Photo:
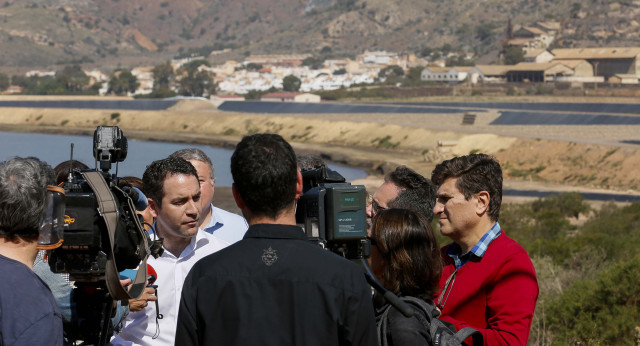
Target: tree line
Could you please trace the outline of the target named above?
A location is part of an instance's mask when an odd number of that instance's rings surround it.
[[[26,76],[15,75],[10,77],[0,72],[0,92],[7,90],[11,86],[18,86],[22,88],[22,94],[35,95],[97,95],[103,87],[103,82],[92,82],[90,78],[78,64],[64,67],[61,71],[56,72],[54,76]],[[175,71],[169,61],[156,66],[152,69],[153,79],[153,89],[151,93],[140,97],[159,98],[170,97],[179,95],[188,96],[207,96],[215,93],[217,85],[213,79],[214,74],[199,67],[203,65],[210,66],[209,62],[205,60],[195,60],[184,65]],[[140,82],[136,76],[132,74],[131,70],[122,69],[115,71],[111,74],[107,83],[107,93],[117,95],[131,95],[139,88]]]

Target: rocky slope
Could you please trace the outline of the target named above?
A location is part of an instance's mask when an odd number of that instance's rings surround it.
[[[537,21],[555,20],[563,23],[563,33],[557,44],[567,46],[621,46],[640,45],[637,16],[640,12],[640,1],[560,0],[519,0],[507,2],[500,0],[399,0],[391,2],[382,0],[184,0],[177,1],[135,0],[74,1],[58,0],[5,0],[0,6],[0,69],[6,72],[32,68],[52,68],[62,64],[77,63],[111,69],[142,64],[154,64],[178,55],[209,53],[213,50],[231,48],[230,52],[215,56],[221,60],[232,58],[241,59],[248,54],[281,53],[329,53],[341,56],[353,56],[367,49],[384,49],[403,52],[419,52],[426,48],[437,48],[447,45],[454,49],[475,50],[481,62],[493,62],[504,38],[509,17],[516,24],[530,25]]]

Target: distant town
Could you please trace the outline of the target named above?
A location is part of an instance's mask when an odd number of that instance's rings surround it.
[[[443,49],[435,50],[424,56],[384,51],[366,51],[352,59],[346,58],[323,58],[307,54],[251,55],[240,61],[228,61],[219,65],[212,65],[204,55],[172,60],[158,66],[141,66],[108,74],[97,69],[78,71],[79,67],[65,69],[67,72],[34,70],[27,72],[25,76],[6,77],[5,88],[0,77],[0,88],[3,94],[40,93],[89,93],[101,95],[116,94],[140,97],[163,97],[179,95],[213,97],[227,100],[236,99],[259,99],[281,101],[319,102],[321,97],[311,95],[315,92],[343,89],[380,83],[393,84],[410,79],[414,85],[512,83],[568,83],[572,88],[588,84],[601,84],[634,85],[640,82],[640,47],[553,48],[553,43],[561,27],[559,22],[539,22],[529,26],[509,27],[500,56],[501,65],[475,65],[473,53]],[[58,78],[65,73],[76,79],[67,77],[58,83],[56,92],[48,92],[44,81]]]

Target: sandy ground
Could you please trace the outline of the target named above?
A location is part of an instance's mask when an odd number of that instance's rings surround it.
[[[97,125],[118,125],[129,138],[204,144],[232,149],[243,135],[260,132],[278,133],[290,141],[298,153],[316,154],[330,161],[362,168],[371,173],[368,178],[353,183],[364,184],[371,191],[379,187],[383,175],[398,165],[406,165],[429,177],[434,165],[445,159],[474,152],[485,152],[499,158],[504,170],[506,187],[524,189],[585,190],[639,194],[640,185],[640,150],[638,146],[620,144],[619,141],[640,134],[640,129],[627,126],[594,128],[585,126],[555,127],[496,127],[487,125],[498,114],[484,114],[479,117],[474,127],[461,126],[462,115],[402,114],[300,114],[272,115],[219,112],[207,101],[182,101],[167,111],[132,111],[56,109],[0,108],[0,130],[9,131],[91,134]],[[230,194],[219,189],[215,193],[220,200],[229,198]]]

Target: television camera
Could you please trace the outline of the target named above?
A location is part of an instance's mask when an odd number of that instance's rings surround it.
[[[345,177],[330,169],[323,163],[317,167],[301,170],[303,181],[303,193],[298,202],[296,213],[296,223],[302,227],[310,240],[329,250],[348,259],[353,260],[359,263],[369,284],[377,291],[392,305],[407,317],[413,316],[412,309],[392,292],[388,290],[379,283],[370,269],[366,260],[371,254],[371,243],[367,237],[366,206],[367,191],[363,185],[352,185],[346,182]]]
[[[65,192],[65,204],[63,240],[61,246],[48,252],[48,260],[52,273],[68,273],[70,281],[74,281],[75,287],[73,293],[77,316],[71,324],[65,326],[65,335],[72,340],[82,339],[86,344],[105,344],[112,333],[110,322],[114,300],[126,300],[139,297],[146,285],[146,260],[149,254],[158,257],[162,250],[161,240],[152,242],[144,229],[138,216],[133,201],[138,198],[135,189],[121,189],[117,187],[117,163],[124,161],[127,155],[128,143],[126,138],[117,126],[98,126],[93,135],[93,155],[95,159],[96,169],[82,171],[70,168],[68,179],[62,186]],[[119,272],[124,270],[140,268],[135,279],[128,290],[121,286]],[[116,162],[116,174],[112,175],[108,172]],[[70,156],[73,160],[73,143]]]
[[[367,238],[366,209],[366,201],[367,193],[364,185],[352,185],[346,182],[344,177],[322,164],[320,167],[301,171],[303,179],[303,193],[298,202],[296,213],[296,221],[305,231],[309,239],[328,249],[349,259],[369,258],[370,254],[370,243]]]

